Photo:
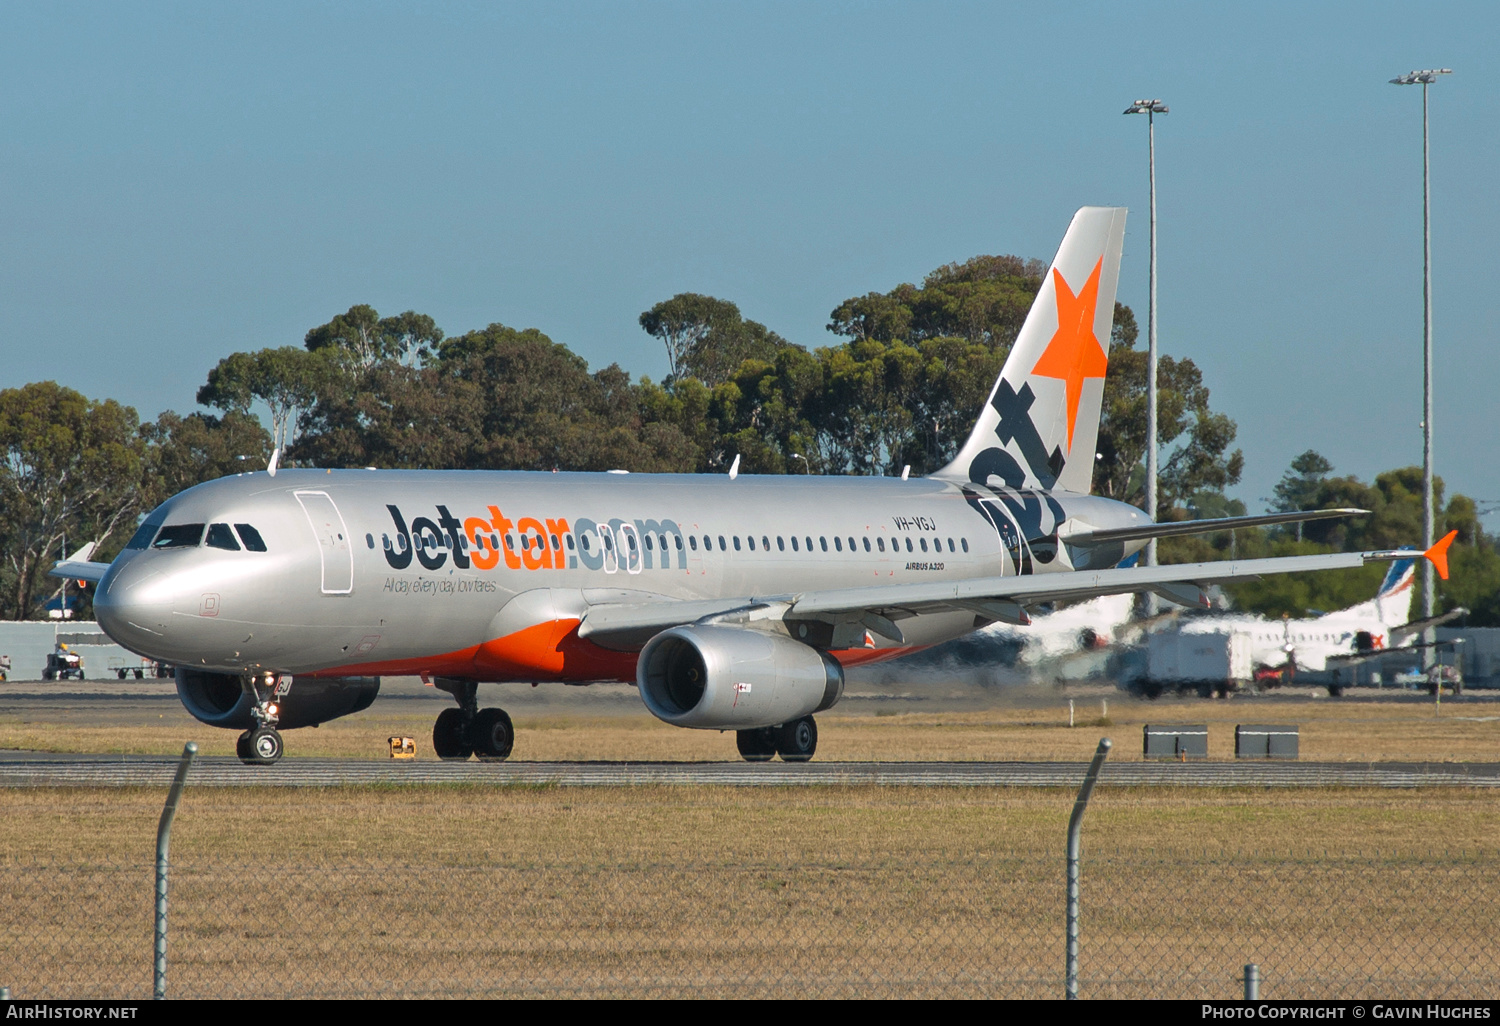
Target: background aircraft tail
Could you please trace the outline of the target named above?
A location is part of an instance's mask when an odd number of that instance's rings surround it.
[[[988,485],[1050,489],[1087,493],[1091,487],[1126,214],[1125,208],[1084,207],[1075,214],[979,420],[955,460],[933,476],[960,479]]]
[[[1371,618],[1389,628],[1399,627],[1407,623],[1410,615],[1416,564],[1422,553],[1412,548],[1412,558],[1396,560],[1391,565],[1374,597],[1337,615],[1351,615],[1356,618]]]
[[[1413,558],[1398,560],[1392,563],[1377,593],[1377,598],[1383,599],[1393,596],[1402,591],[1409,591],[1413,585],[1415,566],[1419,553],[1413,548]]]

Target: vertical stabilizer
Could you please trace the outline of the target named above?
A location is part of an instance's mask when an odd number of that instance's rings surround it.
[[[1392,563],[1376,597],[1375,603],[1377,615],[1383,625],[1389,627],[1402,626],[1410,617],[1410,610],[1415,572],[1415,558],[1419,554],[1413,549],[1413,560],[1399,560]]]
[[[977,424],[955,460],[935,475],[997,486],[1055,489],[1083,493],[1090,491],[1126,216],[1125,208],[1084,207],[1076,213]]]

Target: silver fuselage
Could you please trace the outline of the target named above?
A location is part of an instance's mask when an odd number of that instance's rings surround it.
[[[1063,571],[1113,565],[1143,543],[1084,549],[1056,544],[1057,528],[1069,523],[1101,530],[1145,523],[1141,510],[1097,496],[992,489],[936,479],[454,471],[285,470],[219,479],[178,494],[152,513],[151,526],[252,525],[266,551],[205,544],[127,548],[113,563],[96,589],[95,612],[107,633],[125,647],[175,665],[236,674],[258,671],[325,676],[418,673],[488,681],[633,680],[635,653],[602,647],[577,636],[578,624],[592,604],[667,599],[776,598],[817,590]],[[847,665],[958,637],[976,627],[974,614],[948,611],[903,620],[904,644],[870,635],[864,646],[834,652]]]

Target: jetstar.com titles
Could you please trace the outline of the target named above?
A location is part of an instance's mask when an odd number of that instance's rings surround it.
[[[386,504],[393,530],[380,536],[385,558],[391,569],[406,570],[414,560],[430,572],[440,569],[451,559],[455,569],[495,570],[503,562],[508,570],[609,569],[619,566],[634,569],[686,569],[687,557],[681,530],[675,521],[650,519],[596,521],[588,518],[509,517],[496,505],[487,506],[486,516],[468,516],[461,520],[444,505],[435,505],[436,517],[418,516],[408,521],[398,505]]]

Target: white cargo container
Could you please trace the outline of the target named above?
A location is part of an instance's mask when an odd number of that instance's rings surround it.
[[[1153,632],[1148,636],[1146,685],[1153,694],[1168,689],[1195,689],[1204,694],[1225,694],[1239,687],[1248,685],[1253,679],[1252,638],[1248,632],[1229,630],[1184,632],[1178,628]]]

